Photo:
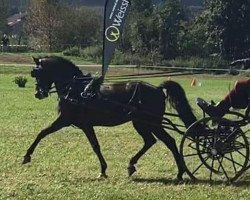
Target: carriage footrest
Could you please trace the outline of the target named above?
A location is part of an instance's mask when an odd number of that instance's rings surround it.
[[[208,110],[209,106],[213,106],[211,105],[203,99],[198,97],[196,101],[197,104],[203,111],[204,112],[209,115],[212,116],[210,114],[212,113],[208,113]]]
[[[196,102],[199,107],[203,110],[203,112],[212,117],[222,117],[219,113],[216,107],[212,104],[210,104],[203,99],[198,97]]]

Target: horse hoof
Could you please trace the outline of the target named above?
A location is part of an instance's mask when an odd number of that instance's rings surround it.
[[[183,181],[183,173],[181,173],[177,175],[177,180],[181,182]]]
[[[189,176],[192,182],[193,180],[193,182],[197,181],[197,178],[195,176],[191,175],[189,175]]]
[[[197,178],[191,173],[187,171],[186,172],[189,177],[190,177],[191,181],[197,181]]]
[[[109,177],[104,173],[100,173],[98,177],[98,179],[100,179],[104,178],[105,179]]]
[[[136,172],[136,169],[134,165],[132,165],[128,167],[128,175],[131,176]]]
[[[26,164],[30,162],[31,162],[31,156],[24,156],[24,158],[22,164]]]
[[[181,182],[183,181],[183,178],[178,176],[177,175],[177,180]]]

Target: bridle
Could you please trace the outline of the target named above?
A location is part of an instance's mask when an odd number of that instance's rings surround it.
[[[55,93],[59,94],[59,98],[65,96],[64,92],[67,92],[68,87],[69,88],[73,81],[74,81],[78,78],[75,77],[71,80],[63,81],[61,80],[57,82],[60,82],[60,87],[56,86],[51,84],[51,86],[46,86],[43,84],[41,84],[41,80],[42,76],[46,76],[44,73],[43,69],[41,65],[37,65],[39,66],[34,67],[31,72],[31,77],[35,78],[36,82],[36,89],[37,93],[35,95],[36,98],[41,99],[47,97],[52,94]],[[54,80],[53,82],[55,82]],[[61,89],[58,89],[59,88]]]
[[[83,82],[89,82],[93,79],[90,74],[84,75],[83,76],[82,72],[77,70],[74,76],[74,72],[73,71],[74,78],[65,78],[68,79],[64,81],[65,77],[58,76],[55,74],[51,72],[52,73],[46,73],[50,71],[42,65],[42,59],[38,59],[36,63],[36,66],[32,69],[31,73],[31,77],[35,78],[36,82],[36,92],[35,97],[39,99],[41,99],[45,98],[54,93],[58,93],[58,98],[65,98],[69,91],[75,83],[87,84]]]
[[[53,84],[46,84],[46,86],[43,82],[42,84],[42,80],[43,76],[45,79],[46,75],[44,73],[44,69],[42,67],[41,62],[39,59],[39,64],[35,67],[32,69],[31,73],[31,77],[35,78],[36,82],[36,92],[35,97],[39,99],[44,99],[42,98],[49,97],[47,96],[53,92],[54,94],[54,91],[50,91],[54,86],[52,87],[51,85]]]

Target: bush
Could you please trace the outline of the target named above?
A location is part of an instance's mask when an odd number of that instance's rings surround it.
[[[26,78],[23,76],[17,76],[16,78],[15,76],[14,82],[20,87],[24,88],[27,82],[27,78]]]
[[[63,55],[66,56],[73,56],[80,57],[81,55],[81,49],[78,47],[71,47],[73,48],[69,48],[63,51]]]
[[[102,58],[102,51],[103,51],[101,46],[89,46],[91,47],[87,47],[82,50],[81,55],[83,58],[89,61],[93,61],[98,63],[101,62]]]
[[[138,66],[143,65],[153,65],[155,64],[153,60],[151,60],[151,56],[149,55],[143,56],[136,53],[133,54],[129,53],[124,53],[118,50],[116,50],[114,56],[112,60],[112,64],[117,64],[117,65],[121,64],[128,65],[134,65]]]

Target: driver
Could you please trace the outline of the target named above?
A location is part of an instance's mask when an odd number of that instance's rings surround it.
[[[244,80],[240,80],[236,82],[234,88],[225,96],[223,100],[221,100],[218,104],[214,105],[210,104],[202,105],[204,106],[203,108],[206,113],[211,116],[218,117],[223,117],[229,110],[232,107],[236,109],[244,109],[248,107],[249,104],[250,106],[250,79],[246,79]]]

